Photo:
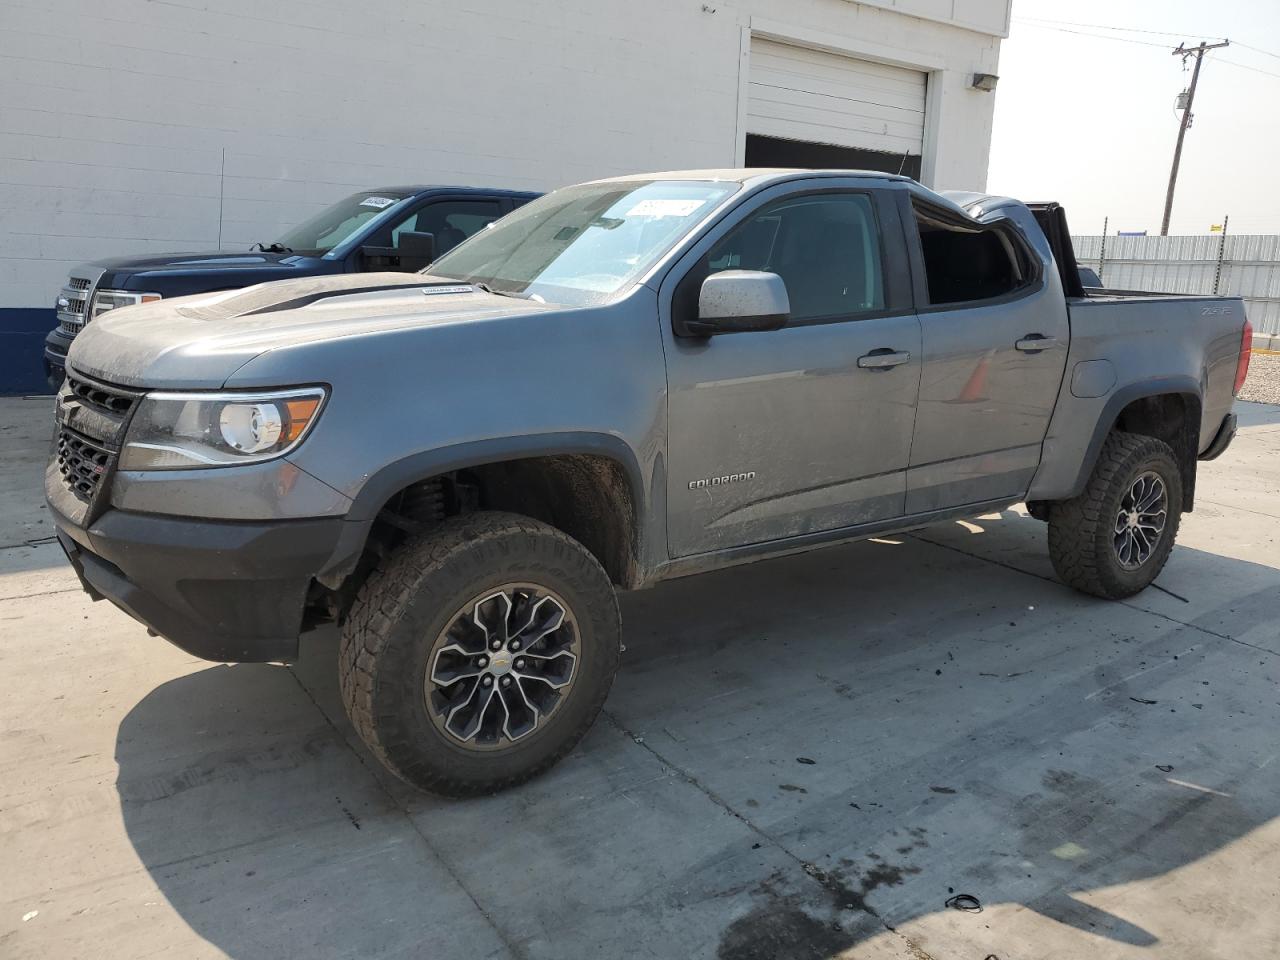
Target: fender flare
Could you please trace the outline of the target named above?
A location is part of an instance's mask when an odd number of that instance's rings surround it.
[[[639,462],[632,448],[622,439],[614,435],[594,432],[564,432],[535,434],[479,440],[415,453],[384,466],[367,479],[354,498],[346,519],[353,521],[370,521],[393,494],[416,482],[453,471],[493,463],[544,456],[593,455],[606,457],[617,462],[623,467],[632,489],[637,511],[642,512],[648,499]]]
[[[1126,385],[1115,391],[1108,399],[1096,423],[1084,458],[1068,499],[1079,495],[1085,488],[1096,464],[1106,438],[1112,431],[1122,411],[1135,401],[1150,397],[1173,394],[1193,396],[1199,403],[1203,403],[1202,391],[1200,382],[1186,374],[1145,380]],[[1194,471],[1194,453],[1191,466]],[[1198,437],[1199,426],[1197,422],[1196,427]]]

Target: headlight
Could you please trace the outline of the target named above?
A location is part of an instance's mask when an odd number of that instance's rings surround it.
[[[161,295],[154,293],[138,293],[126,291],[104,289],[96,292],[93,296],[89,312],[88,320],[93,320],[105,313],[117,308],[155,301],[161,299]]]
[[[312,387],[268,393],[150,393],[142,399],[130,423],[120,461],[121,470],[188,469],[250,463],[278,457],[296,447],[314,424],[327,394],[322,387]]]

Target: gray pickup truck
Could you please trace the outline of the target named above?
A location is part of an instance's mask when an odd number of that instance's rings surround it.
[[[71,349],[45,488],[61,542],[85,586],[193,655],[220,661],[291,661],[303,631],[323,621],[341,624],[339,680],[351,721],[377,757],[407,782],[450,796],[492,791],[539,774],[572,749],[600,711],[619,663],[621,627],[615,589],[987,512],[1021,501],[1047,525],[1052,562],[1066,584],[1107,599],[1129,596],[1150,584],[1170,556],[1181,514],[1192,509],[1197,460],[1218,456],[1236,432],[1232,404],[1246,371],[1251,334],[1240,299],[1084,292],[1060,207],[968,194],[938,195],[903,177],[844,171],[722,170],[626,177],[569,187],[530,203],[458,246],[419,275],[363,274],[292,280],[120,309],[86,328]]]

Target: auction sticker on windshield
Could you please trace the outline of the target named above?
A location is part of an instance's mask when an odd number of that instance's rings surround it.
[[[640,201],[628,210],[625,216],[644,217],[688,217],[707,201],[700,199],[647,198]]]
[[[373,196],[368,197],[361,201],[360,206],[372,207],[376,209],[383,209],[397,202],[395,199],[391,198]]]

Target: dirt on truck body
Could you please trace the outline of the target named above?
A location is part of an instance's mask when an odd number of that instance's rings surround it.
[[[266,283],[235,293],[165,300],[120,309],[88,326],[71,347],[45,489],[60,539],[86,586],[195,656],[228,661],[291,661],[302,630],[327,619],[341,624],[340,685],[352,722],[378,758],[408,783],[453,796],[493,791],[536,776],[570,751],[600,712],[618,665],[622,631],[615,592],[743,562],[985,513],[1021,501],[1049,527],[1050,558],[1063,581],[1097,597],[1123,599],[1149,586],[1173,550],[1180,515],[1193,508],[1197,462],[1219,456],[1236,432],[1232,404],[1247,372],[1251,334],[1240,299],[1121,293],[1082,288],[1062,208],[971,194],[936,194],[905,178],[857,171],[713,170],[625,177],[569,187],[529,203],[463,242],[418,275],[379,273]]]

